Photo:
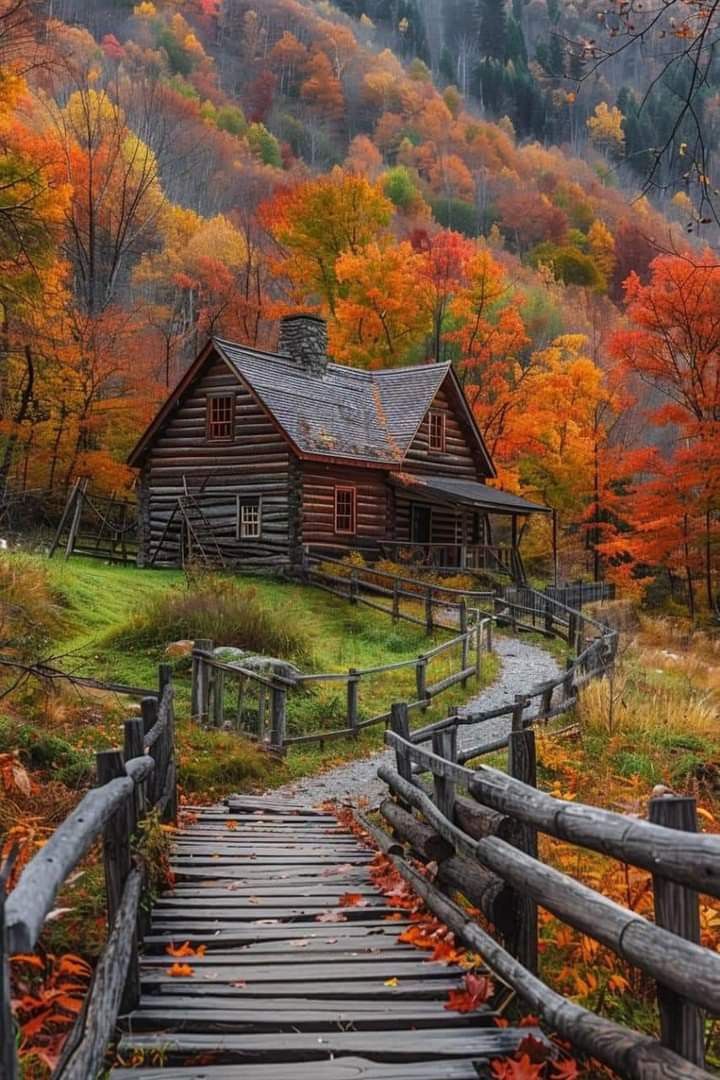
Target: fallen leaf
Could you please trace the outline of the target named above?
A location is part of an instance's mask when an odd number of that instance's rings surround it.
[[[247,988],[247,982],[244,980],[236,980],[229,983],[230,986],[234,988],[245,989]]]
[[[478,976],[468,973],[464,978],[464,990],[450,990],[445,1009],[462,1013],[468,1013],[480,1009],[494,993],[494,985],[491,979],[485,976]]]
[[[174,963],[168,970],[168,974],[173,977],[188,977],[193,975],[194,971],[192,967],[188,964]]]
[[[353,893],[347,892],[340,897],[338,902],[340,907],[364,907],[368,906],[368,901],[361,893]]]
[[[75,908],[65,907],[61,907],[52,910],[45,916],[45,922],[50,922],[55,920],[67,913],[72,912]]]
[[[315,921],[322,923],[337,923],[347,921],[347,917],[340,911],[326,911],[316,916]]]
[[[399,985],[397,977],[392,977],[384,982],[385,987],[395,988]]]

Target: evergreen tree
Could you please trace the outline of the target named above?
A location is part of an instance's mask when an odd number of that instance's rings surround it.
[[[528,57],[524,34],[521,26],[514,16],[510,16],[507,21],[506,50],[506,58],[517,66],[527,67]]]
[[[455,58],[447,45],[443,45],[439,60],[439,71],[442,78],[449,83],[454,84],[457,78],[457,74]]]
[[[506,0],[478,0],[479,48],[482,56],[496,61],[504,62],[506,58],[507,40],[507,23]]]

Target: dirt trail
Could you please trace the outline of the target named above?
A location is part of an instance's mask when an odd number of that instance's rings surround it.
[[[554,658],[544,650],[514,638],[496,637],[494,647],[502,662],[502,670],[497,680],[467,703],[459,712],[474,709],[491,709],[512,701],[515,695],[526,690],[528,686],[558,677],[560,670]],[[331,799],[346,802],[369,801],[371,805],[383,796],[388,789],[376,776],[378,765],[391,758],[387,751],[367,758],[352,761],[317,775],[294,781],[275,790],[274,795],[296,798],[315,804]],[[507,731],[510,725],[510,718],[501,718],[479,724],[460,728],[460,746],[468,746],[479,741],[482,732],[483,741],[493,742]]]

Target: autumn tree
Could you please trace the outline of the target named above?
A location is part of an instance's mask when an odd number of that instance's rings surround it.
[[[449,310],[458,327],[447,335],[459,348],[461,357],[458,368],[466,393],[493,454],[505,432],[510,412],[519,405],[519,389],[526,375],[519,362],[519,354],[528,340],[520,312],[521,297],[516,294],[503,268],[486,248],[479,248],[467,263],[467,283],[452,299]]]
[[[109,92],[86,84],[75,91],[63,108],[54,111],[54,122],[63,147],[67,177],[75,192],[69,207],[65,245],[67,255],[74,269],[78,301],[89,315],[100,314],[112,303],[120,276],[127,269],[131,254],[139,254],[141,245],[148,243],[163,202],[156,154],[129,128],[123,108]]]
[[[423,274],[425,259],[407,241],[397,244],[373,242],[357,252],[349,251],[340,256],[335,267],[340,293],[331,330],[331,351],[338,360],[356,366],[375,368],[394,366],[407,361],[415,348],[424,343],[432,324],[429,283]]]
[[[261,218],[283,254],[276,262],[276,269],[288,282],[292,300],[298,303],[310,303],[325,306],[334,316],[339,294],[339,285],[336,267],[339,257],[345,253],[356,254],[383,234],[391,220],[393,207],[377,185],[370,182],[367,178],[335,169],[330,175],[307,181],[281,192],[260,208]]]

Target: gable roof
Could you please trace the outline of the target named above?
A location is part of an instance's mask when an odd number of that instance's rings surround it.
[[[339,458],[397,468],[402,462],[441,386],[448,379],[454,397],[464,415],[467,429],[491,475],[495,475],[494,466],[450,363],[434,364],[370,371],[329,363],[321,374],[309,371],[289,357],[265,352],[218,338],[206,346],[136,446],[128,460],[131,465],[136,465],[179,398],[195,380],[213,348],[264,407],[300,456]]]

